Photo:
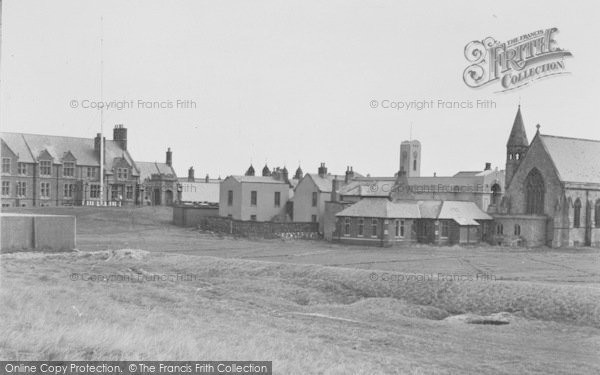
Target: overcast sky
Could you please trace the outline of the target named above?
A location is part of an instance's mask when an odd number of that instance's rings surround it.
[[[111,138],[113,125],[123,123],[129,131],[129,150],[137,161],[164,161],[165,148],[172,147],[176,171],[183,176],[193,164],[197,176],[242,174],[251,162],[256,166],[286,165],[293,172],[300,162],[305,172],[316,172],[319,162],[325,162],[331,172],[342,173],[347,165],[364,174],[391,175],[398,170],[399,142],[409,138],[412,123],[412,137],[421,141],[423,150],[422,175],[448,175],[460,170],[479,170],[487,161],[504,168],[505,146],[519,100],[530,141],[539,122],[544,134],[600,139],[598,100],[598,37],[600,29],[596,2],[516,1],[302,1],[44,1],[2,1],[1,107],[0,118],[2,131],[93,137],[100,129],[99,110],[81,108],[84,100],[100,100],[100,54],[101,16],[104,30],[104,101],[134,101],[134,108],[104,111],[105,136]],[[475,89],[466,86],[461,77],[468,64],[463,54],[466,43],[491,36],[502,42],[535,30],[558,27],[557,45],[574,53],[565,63],[570,74],[541,80],[519,90],[498,94],[499,85]],[[496,109],[398,110],[370,107],[370,101],[436,100],[494,100]],[[138,100],[172,102],[192,100],[197,108],[138,109]]]

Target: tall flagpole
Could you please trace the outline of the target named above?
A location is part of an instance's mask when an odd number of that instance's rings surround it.
[[[100,200],[102,207],[104,204],[104,147],[103,124],[103,111],[104,113],[103,106],[101,106],[100,113]],[[101,54],[100,71],[100,98],[103,103],[103,18],[101,15],[101,29],[100,50]]]

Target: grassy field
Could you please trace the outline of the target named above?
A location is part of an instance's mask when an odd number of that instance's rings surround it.
[[[320,242],[251,241],[229,238],[171,226],[169,209],[105,210],[59,208],[39,212],[76,214],[78,221],[78,252],[57,254],[25,253],[0,255],[0,359],[196,359],[273,360],[275,374],[350,374],[373,373],[443,374],[472,373],[600,373],[600,288],[597,250],[504,249],[495,247],[380,249],[341,246]]]

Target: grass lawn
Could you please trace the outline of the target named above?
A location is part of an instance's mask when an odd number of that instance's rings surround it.
[[[37,209],[38,212],[76,214],[79,252],[54,254],[32,253],[1,254],[0,261],[0,359],[75,360],[79,359],[168,360],[272,360],[277,374],[444,373],[565,373],[600,373],[600,288],[597,250],[506,249],[493,247],[465,248],[416,247],[403,249],[373,249],[307,241],[255,241],[227,238],[172,226],[168,208],[127,210],[77,208]],[[473,279],[449,280],[459,274]]]

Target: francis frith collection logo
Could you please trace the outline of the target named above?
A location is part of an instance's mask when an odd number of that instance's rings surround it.
[[[498,82],[501,88],[498,92],[511,90],[522,87],[539,79],[568,73],[566,69],[564,59],[573,55],[567,50],[561,49],[554,38],[558,31],[557,27],[543,30],[539,30],[513,38],[505,42],[499,42],[492,37],[488,37],[480,41],[476,40],[467,44],[464,51],[465,58],[469,61],[470,65],[464,70],[463,79],[466,85],[472,88],[477,88]]]

